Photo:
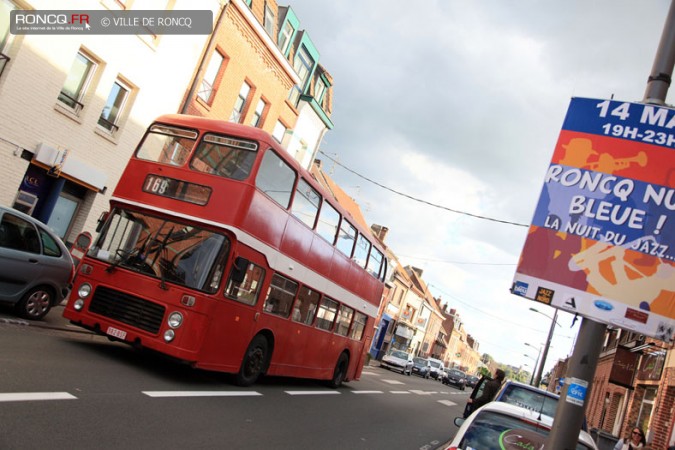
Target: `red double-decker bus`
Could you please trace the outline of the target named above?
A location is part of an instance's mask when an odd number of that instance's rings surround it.
[[[234,373],[238,385],[251,385],[263,374],[328,380],[331,387],[360,377],[379,307],[387,265],[382,249],[368,231],[355,222],[322,186],[266,133],[258,129],[217,120],[181,115],[166,115],[157,119],[148,129],[125,170],[111,198],[111,210],[99,221],[99,233],[80,263],[64,316],[75,324],[117,340],[158,351],[199,368]]]

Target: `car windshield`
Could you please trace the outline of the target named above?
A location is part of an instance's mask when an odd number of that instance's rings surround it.
[[[393,351],[392,353],[391,351],[391,356],[402,359],[408,359],[408,354],[402,351]]]
[[[513,384],[507,385],[500,399],[501,401],[531,410],[537,411],[550,417],[555,417],[555,413],[558,405],[558,398],[551,397],[539,392],[538,392]]]
[[[458,448],[465,449],[498,450],[508,449],[542,448],[549,432],[549,428],[544,428],[517,418],[491,411],[483,411],[476,416],[466,431]],[[590,450],[587,446],[581,443],[577,443],[576,450]]]
[[[414,359],[413,357],[413,362],[417,365],[426,365],[426,360],[423,358],[415,357]]]
[[[119,267],[160,279],[162,287],[166,281],[209,292],[215,292],[218,288],[229,246],[229,241],[224,235],[200,228],[136,212],[121,210],[113,210],[95,245],[89,250],[89,256],[113,264],[106,270],[110,272]]]
[[[465,378],[465,374],[463,372],[456,370],[453,370],[449,371],[449,374],[456,377]]]
[[[438,362],[434,361],[430,361],[430,365],[435,368],[440,368],[441,366],[442,365]]]

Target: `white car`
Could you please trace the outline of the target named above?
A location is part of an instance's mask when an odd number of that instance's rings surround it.
[[[414,364],[412,355],[406,352],[399,350],[394,350],[384,356],[381,362],[381,367],[387,368],[392,370],[399,371],[405,375],[411,375],[413,366]]]
[[[442,448],[446,450],[488,450],[511,449],[542,449],[553,423],[552,418],[531,410],[502,402],[490,402],[479,409],[466,419],[459,417],[455,418],[454,423],[460,427],[453,439]],[[577,450],[599,450],[590,435],[582,430],[579,435]]]

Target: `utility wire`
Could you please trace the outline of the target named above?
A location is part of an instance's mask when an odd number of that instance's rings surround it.
[[[332,161],[346,170],[367,181],[389,191],[417,202],[425,204],[437,208],[449,211],[454,213],[468,216],[480,219],[506,224],[524,227],[529,227],[530,225],[478,215],[462,211],[457,210],[447,207],[429,202],[398,191],[373,180],[355,171],[344,165],[321,150],[318,151],[320,153]]]

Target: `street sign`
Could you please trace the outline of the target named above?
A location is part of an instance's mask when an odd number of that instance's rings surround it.
[[[671,342],[675,335],[675,109],[656,105],[584,98],[573,98],[559,136],[515,275],[512,293],[601,322]]]

